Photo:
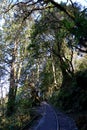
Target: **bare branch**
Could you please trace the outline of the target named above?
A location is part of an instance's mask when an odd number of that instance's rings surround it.
[[[74,8],[74,4],[73,4],[72,0],[70,0],[71,3],[73,8]]]
[[[79,51],[83,53],[87,53],[87,49],[84,50],[76,46],[74,46],[75,48],[79,50]]]
[[[38,1],[36,2],[32,2],[31,4],[31,0],[30,0],[26,2],[19,2],[12,5],[11,6],[12,2],[10,3],[7,10],[2,13],[7,13],[8,12],[16,6],[24,5],[29,6],[32,6],[38,3]],[[29,5],[27,5],[27,4],[28,4]]]
[[[28,12],[26,16],[23,18],[22,23],[33,13],[31,12],[42,10],[47,9],[54,8],[54,6],[46,6],[48,7],[44,7],[38,8],[39,7],[34,8]]]

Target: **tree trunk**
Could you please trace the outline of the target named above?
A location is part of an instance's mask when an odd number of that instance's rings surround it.
[[[60,43],[58,43],[57,46],[58,47],[57,50],[58,48],[57,56],[60,63],[60,67],[62,72],[62,78],[63,76],[62,83],[61,87],[69,87],[72,79],[73,77],[74,71],[72,63],[73,53],[71,50],[71,58],[70,59],[66,58],[65,54],[63,50],[62,42]],[[64,43],[63,42],[63,44],[64,44]],[[62,51],[61,52],[61,50],[62,50]]]
[[[52,62],[52,67],[54,80],[54,85],[57,89],[57,84],[56,75],[55,66],[53,54],[51,54]]]
[[[19,43],[15,42],[14,45],[15,43],[14,48],[12,54],[11,68],[10,75],[10,84],[9,89],[8,100],[7,107],[7,111],[6,115],[9,116],[11,116],[15,111],[15,101],[17,89],[17,74],[18,76],[17,71],[17,66],[15,62],[17,54],[17,44]]]
[[[70,73],[66,72],[67,71],[63,69],[65,68],[61,68],[62,74],[63,79],[62,77],[62,83],[61,87],[64,88],[65,87],[69,87],[72,79],[72,76],[68,74]]]
[[[14,114],[15,108],[15,101],[17,88],[15,81],[14,72],[14,63],[12,63],[10,77],[10,82],[9,93],[8,97],[7,110],[7,114],[6,112],[7,116],[11,116],[12,114],[13,112]]]

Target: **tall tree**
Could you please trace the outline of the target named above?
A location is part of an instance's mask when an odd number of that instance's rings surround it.
[[[44,10],[48,8],[53,8],[55,7],[66,14],[73,22],[74,23],[73,26],[72,26],[68,29],[73,32],[71,33],[76,37],[77,41],[78,44],[85,48],[86,49],[84,49],[80,47],[79,48],[77,44],[75,44],[76,48],[77,48],[80,50],[78,51],[87,52],[86,37],[86,30],[87,26],[86,28],[87,23],[86,25],[87,21],[86,12],[87,10],[85,9],[81,10],[83,9],[79,8],[75,2],[74,4],[72,0],[70,0],[70,4],[71,8],[68,7],[67,2],[63,4],[60,3],[55,1],[56,0],[45,0],[47,1],[41,0],[42,1],[36,0],[38,1],[34,0],[33,1],[31,0],[29,1],[21,1],[23,2],[16,1],[15,3],[11,2],[5,12],[6,12],[13,8],[17,7],[19,10],[18,9],[19,15],[20,17],[21,15],[23,19],[21,20],[24,21],[29,18],[30,15],[37,11],[37,12],[41,10]],[[78,12],[77,10],[78,7]],[[83,30],[82,32],[80,31]],[[23,7],[23,11],[22,9]],[[85,25],[85,29],[84,27]]]
[[[21,27],[21,24],[19,19],[19,15],[17,18],[16,14],[13,13],[13,11],[9,11],[5,16],[5,23],[3,27],[4,33],[4,38],[3,36],[5,45],[4,48],[5,49],[4,52],[6,57],[5,62],[6,64],[7,62],[7,71],[9,71],[8,75],[9,79],[9,92],[8,97],[7,110],[7,114],[8,116],[12,115],[13,111],[14,113],[15,107],[15,102],[17,90],[18,86],[22,83],[23,85],[24,83],[23,79],[25,78],[26,80],[27,75],[27,73],[25,77],[21,76],[21,74],[23,70],[27,65],[28,63],[28,59],[27,61],[29,54],[29,52],[27,50],[27,46],[29,43],[29,36],[31,23],[28,24],[27,22],[23,23]],[[27,27],[24,26],[26,25]],[[6,46],[6,50],[5,48]]]
[[[73,70],[72,60],[73,56],[73,52],[72,48],[68,48],[68,44],[66,40],[67,38],[67,34],[69,37],[69,32],[65,29],[63,27],[61,23],[62,23],[62,19],[64,19],[64,13],[61,17],[61,12],[57,13],[57,9],[54,10],[56,11],[52,10],[54,11],[47,10],[49,11],[45,12],[42,14],[42,18],[35,23],[33,30],[32,36],[33,40],[32,39],[33,45],[34,43],[36,47],[38,43],[39,46],[41,46],[41,44],[45,44],[42,46],[45,46],[48,54],[48,51],[51,55],[51,52],[57,57],[59,62],[60,62],[60,66],[64,80],[63,85],[62,85],[63,87],[67,78],[72,77],[74,69]],[[71,39],[68,39],[68,43],[69,41]]]

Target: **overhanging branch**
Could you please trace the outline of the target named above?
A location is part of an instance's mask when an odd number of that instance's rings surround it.
[[[75,17],[69,12],[61,5],[54,1],[55,0],[50,0],[51,3],[56,7],[67,14],[73,21],[75,21]]]

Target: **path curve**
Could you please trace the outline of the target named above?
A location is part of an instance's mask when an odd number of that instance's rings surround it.
[[[33,128],[29,129],[30,130],[78,130],[78,128],[77,128],[75,123],[73,119],[69,117],[65,114],[59,111],[55,111],[55,110],[52,106],[45,102],[42,102],[41,107],[40,106],[38,110],[37,108],[38,113],[42,115],[42,118],[39,120],[38,120],[36,124]]]
[[[59,130],[58,119],[57,115],[55,111],[52,107],[52,105],[51,107],[48,103],[44,102],[41,104],[41,107],[42,117],[35,128],[32,128],[32,130]]]

